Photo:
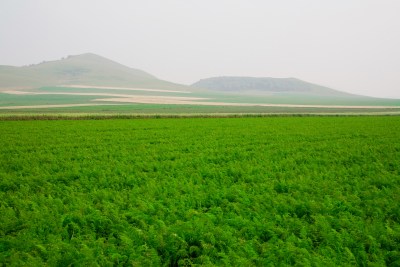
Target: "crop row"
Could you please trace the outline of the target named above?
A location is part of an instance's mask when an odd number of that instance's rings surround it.
[[[301,117],[295,118],[249,118],[65,121],[0,121],[0,262],[7,265],[54,265],[61,266],[97,264],[103,266],[111,265],[174,266],[206,265],[261,266],[323,265],[331,266],[354,265],[395,265],[400,263],[400,137],[400,117]]]

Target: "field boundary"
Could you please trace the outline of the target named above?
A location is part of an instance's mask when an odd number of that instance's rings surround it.
[[[344,117],[377,116],[400,116],[400,112],[370,112],[368,113],[191,113],[151,114],[145,114],[141,113],[133,114],[106,114],[80,113],[66,114],[68,113],[52,114],[0,114],[0,121],[22,121],[45,120],[98,120],[121,119],[152,119],[175,118],[241,118],[264,117]]]

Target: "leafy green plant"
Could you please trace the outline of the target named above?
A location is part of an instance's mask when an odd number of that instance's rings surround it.
[[[0,262],[5,265],[30,265],[81,266],[91,264],[102,265],[182,266],[201,265],[265,266],[320,265],[334,266],[347,265],[395,265],[399,263],[400,239],[399,204],[400,188],[400,117],[311,117],[261,118],[212,118],[133,120],[108,120],[0,121]]]

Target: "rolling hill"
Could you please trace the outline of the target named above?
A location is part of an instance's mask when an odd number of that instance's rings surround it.
[[[97,55],[89,53],[85,54],[72,56],[59,60],[46,62],[34,65],[20,67],[6,66],[0,66],[0,88],[35,88],[47,86],[74,85],[121,86],[164,89],[185,89],[188,87],[157,79],[152,75],[140,70],[134,69]]]
[[[263,77],[259,78],[253,77],[214,77],[212,78],[203,79],[191,85],[192,87],[205,89],[216,92],[218,92],[252,94],[279,94],[284,93],[309,95],[330,96],[350,97],[354,95],[343,92],[322,86],[303,81],[295,78],[277,78]]]
[[[400,101],[391,99],[380,99],[353,95],[293,78],[218,77],[201,80],[191,86],[177,84],[159,79],[152,75],[141,70],[128,67],[95,54],[88,53],[83,55],[69,56],[60,60],[45,62],[34,65],[20,67],[0,66],[0,110],[37,110],[37,112],[57,111],[78,112],[90,111],[159,113],[160,112],[196,113],[200,112],[209,113],[226,113],[313,112],[363,111],[364,112],[380,110],[386,112],[400,109]]]

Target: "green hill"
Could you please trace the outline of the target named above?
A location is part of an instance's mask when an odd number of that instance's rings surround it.
[[[220,77],[201,80],[191,86],[177,84],[161,80],[152,75],[141,70],[131,68],[97,55],[88,53],[33,65],[20,67],[6,66],[0,66],[0,110],[34,109],[40,111],[50,109],[72,110],[83,111],[89,109],[94,110],[119,112],[124,109],[132,112],[144,108],[144,112],[149,112],[149,107],[155,113],[164,112],[167,107],[177,112],[190,113],[204,112],[208,113],[219,112],[231,113],[235,112],[246,113],[269,112],[286,112],[293,105],[299,105],[294,112],[299,112],[300,109],[312,112],[321,109],[325,111],[333,105],[339,105],[333,111],[350,109],[354,106],[360,106],[364,111],[379,109],[385,112],[392,111],[393,105],[397,110],[400,105],[400,100],[390,99],[380,99],[349,94],[293,78],[282,78]]]
[[[119,86],[127,86],[148,88],[171,89],[187,88],[184,86],[161,80],[143,71],[131,68],[97,55],[89,53],[81,55],[72,56],[59,60],[40,63],[41,64],[20,67],[4,66],[0,66],[0,88],[17,88],[21,87],[36,88],[45,86],[76,85]]]
[[[216,77],[212,78],[203,79],[193,84],[192,87],[207,89],[216,92],[246,93],[251,94],[272,94],[289,93],[302,94],[326,96],[355,96],[350,94],[307,82],[294,78],[276,78],[264,77],[260,78],[250,77]]]

